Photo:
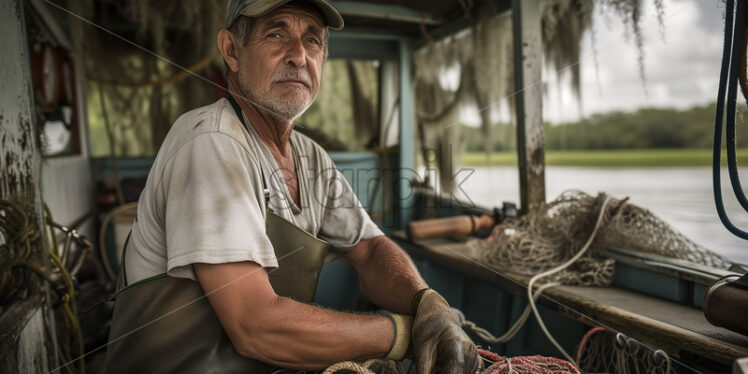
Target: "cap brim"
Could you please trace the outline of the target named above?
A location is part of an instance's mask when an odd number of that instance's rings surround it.
[[[343,28],[344,24],[343,18],[335,8],[324,0],[307,0],[317,6],[321,12],[328,27],[335,30],[339,30]],[[272,1],[257,5],[256,4],[250,5],[241,10],[237,15],[242,15],[252,17],[260,17],[293,0],[279,0],[274,2]]]
[[[328,27],[335,30],[341,30],[344,26],[344,20],[340,14],[332,5],[327,2],[323,0],[310,0],[311,2],[316,4],[322,12],[325,18]]]

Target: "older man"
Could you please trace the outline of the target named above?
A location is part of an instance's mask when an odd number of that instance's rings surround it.
[[[325,1],[230,0],[226,28],[218,33],[218,46],[226,64],[230,97],[185,114],[176,121],[159,151],[139,202],[137,218],[125,250],[107,358],[107,372],[270,372],[281,368],[317,370],[339,361],[384,357],[400,359],[412,351],[420,372],[474,373],[480,365],[474,345],[461,329],[444,298],[427,286],[406,254],[382,234],[363,209],[325,151],[308,138],[293,131],[295,120],[311,105],[319,89],[322,67],[327,55],[328,28],[341,29],[344,22],[336,10]],[[377,305],[390,311],[376,315],[340,313],[311,305],[321,264],[330,256],[338,256],[359,273],[361,292]]]

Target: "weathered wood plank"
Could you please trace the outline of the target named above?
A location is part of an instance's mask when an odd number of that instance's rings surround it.
[[[545,178],[544,133],[542,117],[542,46],[540,10],[539,6],[540,0],[512,0],[514,60],[515,107],[517,126],[517,144],[520,190],[520,206],[523,213],[545,204]]]

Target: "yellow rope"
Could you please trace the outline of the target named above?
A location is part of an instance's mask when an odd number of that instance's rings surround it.
[[[18,204],[5,200],[0,200],[0,232],[6,239],[7,244],[0,245],[0,251],[4,261],[0,261],[0,295],[5,296],[7,291],[11,292],[16,289],[23,286],[16,281],[15,282],[12,276],[14,267],[26,265],[30,261],[31,247],[31,243],[37,240],[40,235],[37,225],[29,219],[25,212],[20,208]],[[15,248],[15,253],[12,252],[11,248]]]
[[[61,362],[70,362],[70,360],[67,355],[66,356],[62,349],[60,349],[58,353],[60,357]],[[66,373],[70,374],[74,374],[74,373],[69,365],[64,367]]]
[[[48,230],[49,240],[48,245],[50,245],[49,251],[55,251],[56,254],[59,249],[59,243],[57,237],[54,232],[54,226],[47,224]],[[52,220],[52,216],[51,211],[48,205],[45,202],[43,205],[44,211],[46,215],[48,221]]]
[[[140,88],[158,86],[174,82],[182,79],[204,68],[208,63],[219,55],[219,52],[215,52],[183,70],[173,75],[157,79],[152,81],[136,82],[129,82],[105,79],[97,77],[88,77],[89,79],[103,84],[134,88]]]
[[[85,354],[83,343],[82,331],[75,310],[75,300],[72,286],[69,275],[64,275],[63,279],[66,286],[67,292],[61,295],[62,306],[66,320],[66,327],[74,332],[74,338],[77,342],[77,349],[78,353],[77,357],[81,357]],[[64,350],[72,348],[67,346],[66,341],[61,341],[59,336],[57,336],[60,356],[61,359],[60,364],[64,365],[65,371],[72,374],[74,366],[71,363],[71,358],[65,355]],[[59,257],[52,253],[49,254],[55,264],[61,269],[65,269],[61,265]],[[78,373],[85,374],[85,362],[82,360],[78,360]],[[64,270],[63,274],[68,274]]]
[[[74,287],[72,279],[57,253],[57,247],[49,249],[48,253],[53,263],[59,270],[62,275],[62,279],[67,292],[62,295],[65,314],[75,335],[78,344],[79,357],[83,356],[85,352],[84,350],[82,333],[78,318],[75,312],[75,306]],[[85,374],[85,364],[83,360],[79,360],[79,374]],[[49,208],[44,204],[48,220],[53,222]],[[64,364],[70,363],[67,360]],[[53,239],[55,243],[57,239]],[[65,366],[70,368],[70,365]]]

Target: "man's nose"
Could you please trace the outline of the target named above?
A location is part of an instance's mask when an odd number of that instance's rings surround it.
[[[299,36],[299,38],[291,38],[288,43],[285,60],[286,64],[292,64],[296,67],[303,67],[306,63],[306,51],[303,44],[302,40]]]

